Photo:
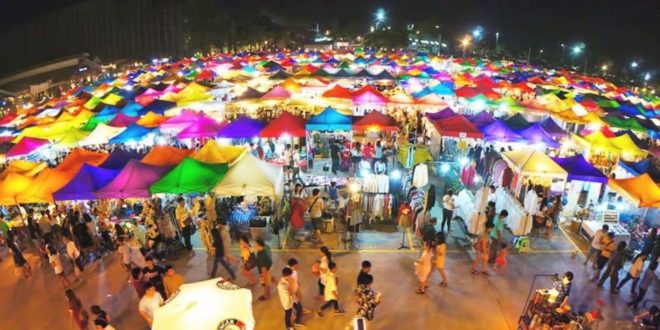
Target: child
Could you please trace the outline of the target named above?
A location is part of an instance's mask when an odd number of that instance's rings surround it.
[[[508,247],[507,243],[501,243],[501,246],[495,261],[495,265],[494,263],[493,268],[496,272],[497,271],[499,267],[501,271],[505,271],[506,269],[507,262],[506,257],[508,253]]]

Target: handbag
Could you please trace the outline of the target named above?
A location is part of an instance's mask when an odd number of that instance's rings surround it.
[[[248,258],[244,263],[244,266],[247,271],[254,269],[256,266],[256,257],[254,253],[250,253],[249,257]]]

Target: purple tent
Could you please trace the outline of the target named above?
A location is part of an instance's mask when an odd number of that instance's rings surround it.
[[[541,143],[551,148],[559,148],[561,144],[551,138],[552,137],[537,123],[526,129],[520,132],[520,135],[526,140],[531,143]]]
[[[261,130],[265,127],[265,123],[248,117],[240,117],[235,121],[231,123],[224,128],[219,131],[218,137],[229,138],[249,138],[258,137]]]
[[[149,187],[163,176],[169,169],[169,167],[156,166],[152,165],[144,164],[132,158],[128,163],[111,182],[101,189],[98,190],[96,194],[97,198],[146,198],[150,196]]]
[[[557,156],[551,159],[569,173],[567,180],[572,181],[572,180],[581,181],[596,182],[604,184],[608,182],[608,178],[601,172],[587,161],[585,160],[583,156],[578,154],[577,156],[562,158]]]
[[[125,150],[121,148],[117,148],[111,152],[107,159],[101,164],[98,166],[107,169],[121,170],[131,159],[139,160],[145,155],[135,151],[131,151]]]
[[[427,113],[425,114],[428,120],[433,121],[449,118],[454,116],[457,114],[450,108],[448,107],[443,110],[438,112],[432,113]]]
[[[501,120],[496,120],[496,121],[486,126],[479,128],[484,134],[484,138],[486,141],[505,142],[514,142],[519,141],[523,139],[519,134],[515,132],[510,128]]]
[[[480,127],[486,126],[495,122],[495,118],[488,112],[484,110],[476,114],[472,115],[468,117],[469,121],[473,123],[475,126]]]
[[[84,164],[75,176],[63,187],[54,193],[52,194],[55,201],[70,200],[91,200],[96,199],[95,192],[103,187],[113,180],[119,173],[119,170],[109,169],[102,168],[86,164]]]
[[[197,121],[191,124],[179,133],[176,137],[180,139],[191,138],[216,137],[221,129],[226,126],[226,123],[219,123],[212,119],[207,117],[200,117]]]
[[[550,117],[549,117],[538,123],[540,124],[540,125],[546,133],[548,133],[551,137],[556,138],[561,138],[566,136],[568,134]]]
[[[127,115],[122,112],[120,112],[107,124],[114,127],[126,127],[133,123],[135,123],[138,119],[138,117],[134,117],[130,116]]]

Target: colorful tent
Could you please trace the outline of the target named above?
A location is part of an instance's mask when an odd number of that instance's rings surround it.
[[[118,199],[123,198],[145,198],[149,197],[149,187],[158,180],[168,171],[168,167],[155,166],[142,163],[132,158],[111,182],[96,192],[97,198],[114,198]]]
[[[334,85],[334,86],[326,91],[322,94],[322,97],[326,98],[347,99],[352,100],[353,96],[353,95],[348,89],[344,88],[339,85]]]
[[[548,156],[544,153],[533,149],[524,149],[522,150],[515,150],[502,153],[503,159],[510,165],[515,172],[521,175],[547,177],[566,179],[568,175],[568,172],[556,163]]]
[[[108,143],[109,140],[123,132],[126,129],[123,127],[115,127],[111,126],[101,123],[99,123],[93,131],[78,143],[79,146],[97,145]]]
[[[561,138],[567,136],[567,133],[550,117],[547,118],[538,123],[544,131],[554,138]]]
[[[211,191],[219,182],[228,170],[228,166],[226,163],[216,164],[210,164],[201,162],[188,157],[158,181],[150,186],[149,190],[152,194],[161,193],[183,194],[190,193],[205,193]],[[243,175],[248,175],[244,172]]]
[[[283,185],[283,172],[282,167],[274,165],[258,159],[249,153],[244,153],[244,155],[232,166],[224,177],[214,189],[216,196],[281,196]]]
[[[190,156],[190,158],[206,163],[210,164],[227,163],[231,164],[241,155],[247,150],[244,147],[228,145],[220,145],[214,140],[209,140],[204,146]]]
[[[441,120],[449,118],[456,115],[456,112],[451,109],[452,108],[447,107],[441,111],[432,113],[427,112],[425,115],[428,120],[433,121]]]
[[[159,128],[162,130],[180,131],[184,129],[194,123],[198,120],[203,117],[203,115],[191,111],[183,110],[177,115],[168,119],[164,122],[160,124]]]
[[[510,128],[501,120],[496,120],[496,121],[486,126],[480,128],[480,129],[484,135],[484,139],[487,141],[516,142],[523,139],[519,134],[515,132]]]
[[[542,144],[548,147],[553,148],[558,148],[561,146],[560,143],[552,139],[552,137],[541,127],[539,123],[536,123],[528,128],[521,131],[520,134],[524,139],[531,143]]]
[[[53,193],[61,188],[70,181],[70,180],[75,174],[75,172],[71,173],[61,172],[57,170],[46,168],[36,176],[28,188],[19,194],[16,198],[19,203],[54,203]]]
[[[647,172],[641,175],[636,177],[624,179],[610,179],[608,183],[609,187],[616,192],[631,201],[635,206],[645,208],[660,208],[660,189]]]
[[[398,149],[398,160],[400,164],[407,168],[411,168],[415,165],[429,161],[433,161],[433,157],[427,147],[422,145],[412,145],[408,143],[399,144]],[[412,157],[408,157],[411,153],[412,149]]]
[[[115,169],[110,169],[84,164],[73,178],[65,185],[54,193],[53,194],[54,201],[71,200],[91,200],[96,199],[95,192],[103,187],[113,180],[120,171]]]
[[[384,132],[391,132],[399,130],[397,123],[395,119],[378,111],[371,111],[363,117],[358,119],[353,123],[352,127],[354,131]]]
[[[305,137],[306,133],[305,127],[306,121],[302,118],[294,115],[284,110],[281,115],[274,120],[269,122],[260,132],[260,137],[271,138],[277,138],[285,135],[292,137]]]
[[[99,167],[109,169],[113,169],[120,170],[131,160],[140,160],[144,155],[136,151],[132,151],[126,150],[122,148],[117,148],[112,151],[104,162],[99,165]]]
[[[126,127],[134,123],[138,120],[138,117],[129,116],[123,113],[124,112],[119,112],[110,122],[109,120],[108,125],[116,127]]]
[[[137,121],[135,123],[141,126],[149,128],[156,128],[169,119],[168,117],[152,112],[149,112],[144,115]]]
[[[263,100],[282,100],[287,99],[291,97],[291,92],[285,88],[281,86],[276,86],[269,91],[260,98]]]
[[[650,175],[654,182],[660,182],[660,170],[650,159],[646,159],[638,162],[627,162],[620,159],[618,165],[634,176],[638,176],[642,174],[647,173]]]
[[[568,172],[568,181],[582,181],[603,183],[603,184],[607,183],[608,179],[607,177],[590,163],[581,155],[577,154],[576,156],[561,158],[563,157],[555,157],[551,159]]]
[[[647,152],[639,148],[634,142],[629,135],[626,134],[610,138],[609,139],[610,143],[621,150],[622,157],[629,159],[629,158],[642,157],[646,156]]]
[[[328,107],[319,114],[310,118],[307,122],[306,126],[306,130],[311,131],[327,131],[348,130],[352,130],[352,122],[351,118],[340,113],[336,110],[330,107]]]
[[[487,111],[486,110],[482,110],[482,111],[468,117],[469,121],[473,124],[478,127],[481,127],[486,126],[494,122],[495,122],[495,118]]]
[[[196,138],[213,137],[217,136],[220,130],[228,124],[224,123],[226,122],[220,123],[210,118],[204,116],[200,118],[177,134],[177,138],[181,139],[190,138]]]
[[[123,144],[131,142],[139,142],[148,137],[148,135],[156,130],[151,128],[143,127],[137,124],[133,123],[128,126],[125,130],[108,141],[109,144]]]
[[[94,166],[98,166],[102,163],[108,158],[109,154],[105,153],[89,151],[84,149],[79,148],[75,148],[64,158],[56,168],[56,170],[62,173],[66,173],[66,172],[74,174],[78,172],[81,166],[86,163]]]
[[[432,121],[432,123],[440,135],[450,137],[462,137],[470,138],[481,139],[485,136],[481,131],[470,123],[468,119],[461,115],[456,115],[444,119]]]
[[[217,137],[230,138],[251,138],[258,137],[260,132],[266,125],[261,121],[244,116],[232,122],[220,130]]]
[[[71,148],[76,146],[80,142],[86,138],[90,133],[79,129],[71,128],[69,131],[57,139],[55,143],[56,146],[60,146],[67,147]]]
[[[533,125],[525,119],[520,113],[518,113],[504,120],[504,123],[510,128],[514,131],[519,132],[528,128]]]
[[[387,98],[384,96],[376,89],[370,85],[367,85],[354,92],[352,99],[354,104],[365,105],[385,105],[387,102]]]
[[[33,162],[22,160],[14,160],[9,162],[5,168],[0,173],[0,181],[7,177],[8,174],[13,173],[20,174],[29,177],[33,177],[43,170],[47,167],[47,163]]]
[[[180,149],[175,147],[169,146],[155,146],[142,158],[141,162],[145,164],[157,166],[162,167],[172,167],[178,164],[185,158],[191,155],[194,150],[188,149]]]
[[[16,144],[6,153],[6,157],[14,157],[25,156],[30,154],[38,149],[47,145],[48,144],[48,140],[36,138],[28,137],[24,137]]]
[[[18,203],[17,200],[18,195],[23,192],[33,184],[34,178],[29,177],[21,174],[15,173],[9,173],[0,183],[0,205],[13,205]]]

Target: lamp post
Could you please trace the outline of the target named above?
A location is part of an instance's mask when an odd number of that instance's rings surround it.
[[[495,49],[497,53],[499,50],[499,37],[500,33],[498,32],[496,32],[495,35],[496,36],[495,41]]]
[[[564,43],[561,44],[562,50],[562,56],[561,60],[563,64],[565,61],[565,50],[566,48]]]
[[[386,20],[386,13],[384,9],[382,8],[380,8],[376,11],[375,16],[375,23],[376,21],[375,28],[378,29],[380,25],[380,24],[385,22]]]
[[[466,49],[470,44],[471,38],[467,35],[462,39],[461,43],[463,55],[462,56],[464,59],[466,54]]]
[[[637,66],[638,68],[638,63],[635,61],[633,61],[630,65],[631,67],[632,77],[633,81],[635,77],[635,73]]]

